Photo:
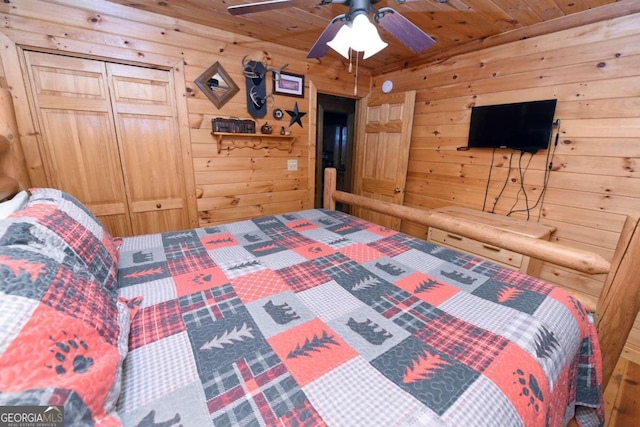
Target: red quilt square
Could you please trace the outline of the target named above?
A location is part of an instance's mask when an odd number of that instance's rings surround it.
[[[293,251],[301,255],[309,260],[318,258],[326,256],[331,254],[336,251],[332,248],[320,243],[311,244],[300,246],[293,249]]]
[[[357,352],[345,342],[338,335],[319,319],[314,319],[268,339],[269,343],[283,362],[298,384],[302,387],[356,356]]]
[[[232,285],[241,301],[245,304],[265,297],[289,290],[291,289],[284,283],[281,277],[271,270],[266,269],[245,275],[232,280]]]
[[[377,225],[366,229],[370,232],[381,236],[386,237],[392,236],[398,234],[398,232],[394,230],[381,226]]]
[[[0,390],[8,393],[48,387],[53,383],[59,388],[73,390],[79,395],[95,417],[104,412],[102,406],[112,386],[116,374],[115,369],[120,357],[116,346],[108,344],[92,326],[82,321],[60,313],[49,307],[41,304],[36,309],[20,333],[10,344],[0,358]]]
[[[512,402],[521,419],[536,420],[535,425],[547,425],[546,410],[541,410],[543,406],[542,402],[548,402],[552,398],[546,376],[535,359],[516,344],[509,343],[492,362],[490,366],[484,371],[484,375],[494,382],[507,396],[512,396]],[[514,361],[518,362],[514,370]]]
[[[357,243],[339,249],[339,252],[343,254],[347,257],[359,263],[359,264],[363,264],[380,258],[386,256],[379,251],[371,246],[359,243]]]
[[[409,292],[424,301],[434,306],[438,306],[460,291],[458,289],[421,272],[416,272],[396,282],[397,286]]]
[[[562,289],[558,287],[554,287],[549,294],[549,297],[559,301],[565,305],[572,313],[575,318],[578,319],[585,320],[587,317],[587,312],[583,305],[574,297],[570,295]],[[584,336],[589,333],[584,330],[582,330],[580,335]],[[579,325],[584,326],[584,323],[580,322]]]
[[[218,267],[208,268],[208,269],[189,271],[188,273],[172,277],[176,286],[177,295],[180,296],[188,295],[194,293],[210,288],[219,286],[229,282],[229,280],[222,270]]]

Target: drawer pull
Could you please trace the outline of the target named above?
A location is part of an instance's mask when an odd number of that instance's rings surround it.
[[[501,248],[500,248],[485,244],[482,245],[482,246],[487,249],[497,252],[500,252],[501,250]]]
[[[156,206],[156,208],[160,209],[162,207],[161,203],[157,203]]]
[[[448,233],[447,232],[447,237],[449,237],[456,240],[460,240],[460,241],[464,239],[460,236]]]

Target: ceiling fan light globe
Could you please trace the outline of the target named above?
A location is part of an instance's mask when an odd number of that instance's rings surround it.
[[[331,48],[347,59],[349,59],[350,51],[364,52],[363,59],[368,59],[389,45],[381,39],[377,29],[369,20],[367,14],[357,14],[352,22],[345,23],[339,30],[333,39],[326,44]]]
[[[354,18],[351,31],[352,35],[352,39],[351,46],[353,50],[364,53],[363,60],[379,52],[389,45],[380,38],[377,28],[371,23],[366,14],[359,14]]]
[[[349,59],[349,50],[351,47],[351,40],[353,36],[353,32],[351,27],[345,23],[340,29],[336,35],[331,41],[327,42],[327,46],[331,48],[347,59]]]
[[[376,54],[388,46],[388,44],[380,39],[379,35],[376,40],[372,39],[368,41],[367,45],[364,50],[363,59],[366,59]]]
[[[370,22],[367,14],[359,12],[352,18],[351,26],[355,33],[364,33],[373,29],[375,32],[375,26]]]

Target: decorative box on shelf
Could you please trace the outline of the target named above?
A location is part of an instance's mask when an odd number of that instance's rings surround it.
[[[212,128],[213,132],[232,133],[248,133],[253,134],[256,132],[255,121],[248,119],[241,119],[233,117],[231,118],[222,118],[219,117],[212,119]]]
[[[218,154],[224,149],[231,150],[237,148],[244,148],[246,147],[255,149],[266,148],[272,148],[280,150],[285,150],[291,153],[296,137],[291,135],[261,134],[238,133],[218,132],[212,132],[212,135],[216,138]]]

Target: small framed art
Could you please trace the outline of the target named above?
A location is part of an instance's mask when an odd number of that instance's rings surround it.
[[[273,84],[273,94],[304,98],[304,75],[280,72],[278,79],[278,74],[274,73]]]

